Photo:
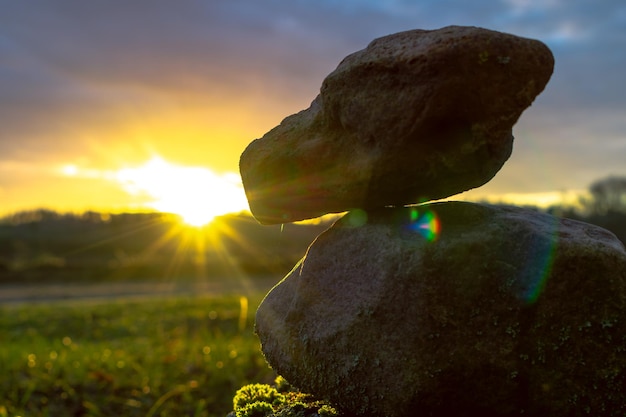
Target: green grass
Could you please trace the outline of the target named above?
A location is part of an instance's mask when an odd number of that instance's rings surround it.
[[[274,381],[275,375],[263,359],[257,337],[253,333],[253,316],[260,299],[260,295],[250,299],[233,296],[214,298],[174,298],[127,301],[57,303],[0,307],[0,417],[11,416],[35,417],[44,416],[177,416],[225,416],[232,408],[232,396],[243,384]]]

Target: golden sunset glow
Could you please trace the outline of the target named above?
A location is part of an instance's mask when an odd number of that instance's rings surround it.
[[[621,3],[613,0],[592,7],[603,12],[588,13],[585,5],[573,10],[566,2],[551,2],[547,9],[538,2],[520,1],[495,2],[487,13],[457,12],[470,6],[458,1],[455,8],[401,6],[371,2],[284,3],[242,1],[238,2],[173,2],[143,9],[134,2],[118,2],[102,7],[87,1],[74,8],[52,0],[30,8],[26,2],[10,2],[1,14],[0,59],[0,121],[0,217],[40,208],[63,212],[127,212],[162,209],[180,214],[190,223],[203,224],[219,213],[247,209],[238,174],[239,157],[249,143],[281,123],[284,118],[307,108],[319,93],[323,81],[347,55],[362,49],[375,38],[411,29],[433,29],[450,25],[472,25],[540,40],[553,51],[558,65],[550,83],[514,126],[515,151],[497,175],[485,185],[453,198],[547,206],[564,203],[597,179],[613,175],[624,176],[624,99],[621,65],[626,55],[615,54],[615,42],[625,30]],[[586,30],[600,26],[612,29],[604,31]],[[535,18],[551,24],[532,23]],[[371,26],[372,15],[378,23]]]
[[[120,169],[115,175],[115,179],[132,195],[144,195],[147,199],[147,205],[159,211],[172,213],[180,215],[186,223],[195,226],[202,226],[209,223],[217,216],[244,210],[248,207],[238,175],[232,173],[220,175],[205,167],[197,167],[183,166],[170,163],[160,157],[156,156],[141,166]]]

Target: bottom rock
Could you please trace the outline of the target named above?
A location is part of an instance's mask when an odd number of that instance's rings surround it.
[[[609,232],[595,226],[519,208],[450,202],[415,207],[351,212],[316,239],[301,262],[267,296],[257,311],[257,330],[266,359],[275,370],[300,389],[330,400],[345,414],[366,416],[548,416],[552,417],[594,415],[624,417],[626,411],[626,253],[622,244]]]

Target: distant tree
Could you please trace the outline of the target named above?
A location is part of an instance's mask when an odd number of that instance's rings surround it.
[[[45,209],[37,209],[35,210],[31,210],[18,212],[7,216],[2,219],[4,223],[16,224],[33,223],[54,220],[58,219],[59,214],[54,211]]]
[[[594,182],[590,185],[589,190],[590,197],[582,200],[583,205],[591,215],[604,215],[610,213],[626,213],[626,177],[620,177],[612,176],[607,178],[601,179]]]

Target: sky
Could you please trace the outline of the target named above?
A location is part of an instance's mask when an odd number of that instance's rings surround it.
[[[435,29],[450,25],[478,26],[542,40],[552,49],[556,63],[551,82],[514,127],[515,143],[511,158],[491,182],[467,194],[471,199],[492,196],[551,198],[586,189],[594,180],[613,175],[626,176],[626,3],[622,0],[440,0],[425,1],[290,0],[116,0],[0,0],[0,214],[39,208],[67,211],[139,209],[149,207],[175,211],[171,203],[216,205],[224,194],[216,184],[230,184],[241,192],[237,160],[247,144],[280,123],[283,118],[308,107],[318,93],[322,81],[346,55],[364,48],[372,39],[408,29]],[[224,211],[246,205],[239,194]],[[174,195],[157,196],[166,189],[175,191]],[[204,200],[198,204],[188,196]]]

